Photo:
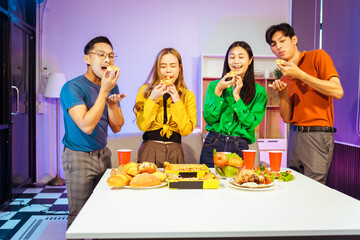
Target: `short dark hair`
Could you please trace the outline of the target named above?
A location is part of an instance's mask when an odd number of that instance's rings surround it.
[[[286,37],[290,37],[290,40],[295,34],[294,29],[287,23],[281,23],[279,24],[270,26],[266,31],[265,36],[266,41],[270,46],[273,41],[272,40],[273,35],[277,32],[280,31],[282,31]]]
[[[94,45],[94,44],[99,43],[106,43],[110,45],[112,49],[113,47],[110,41],[107,37],[103,36],[98,36],[94,38],[88,42],[84,48],[84,53],[86,56],[89,52],[89,51],[93,49]]]

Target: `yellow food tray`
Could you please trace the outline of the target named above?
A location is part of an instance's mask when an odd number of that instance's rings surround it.
[[[185,179],[169,180],[168,181],[168,185],[169,189],[218,189],[219,187],[219,179],[211,179],[203,180],[187,178],[183,178]]]
[[[199,178],[206,174],[204,173],[210,172],[209,168],[204,164],[171,164],[171,169],[165,168],[165,173],[172,173],[180,177],[187,178]]]

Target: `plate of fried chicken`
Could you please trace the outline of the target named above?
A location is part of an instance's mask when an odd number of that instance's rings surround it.
[[[275,187],[275,183],[274,185],[273,178],[265,171],[259,171],[255,168],[253,169],[243,169],[237,174],[235,178],[229,179],[229,186],[239,188],[239,189],[252,190],[257,191],[274,189]]]

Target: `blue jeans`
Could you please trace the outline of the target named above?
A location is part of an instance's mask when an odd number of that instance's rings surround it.
[[[249,149],[247,139],[237,136],[233,136],[223,135],[216,132],[209,132],[206,138],[201,152],[200,161],[201,164],[206,164],[210,168],[214,168],[213,156],[213,152],[215,148],[217,152],[229,152],[238,154],[241,158],[243,155],[242,150],[246,150]]]

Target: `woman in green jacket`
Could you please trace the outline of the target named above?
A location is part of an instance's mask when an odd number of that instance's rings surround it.
[[[213,156],[214,148],[218,152],[229,152],[236,153],[241,157],[243,156],[242,151],[249,148],[248,144],[256,142],[255,135],[255,129],[261,122],[264,116],[266,107],[267,95],[266,90],[260,85],[255,83],[254,70],[254,57],[250,46],[245,41],[237,41],[230,45],[225,56],[222,78],[211,82],[207,90],[204,103],[203,112],[204,119],[207,123],[206,128],[209,132],[206,138],[201,152],[200,163],[205,164],[209,167],[214,167]]]

